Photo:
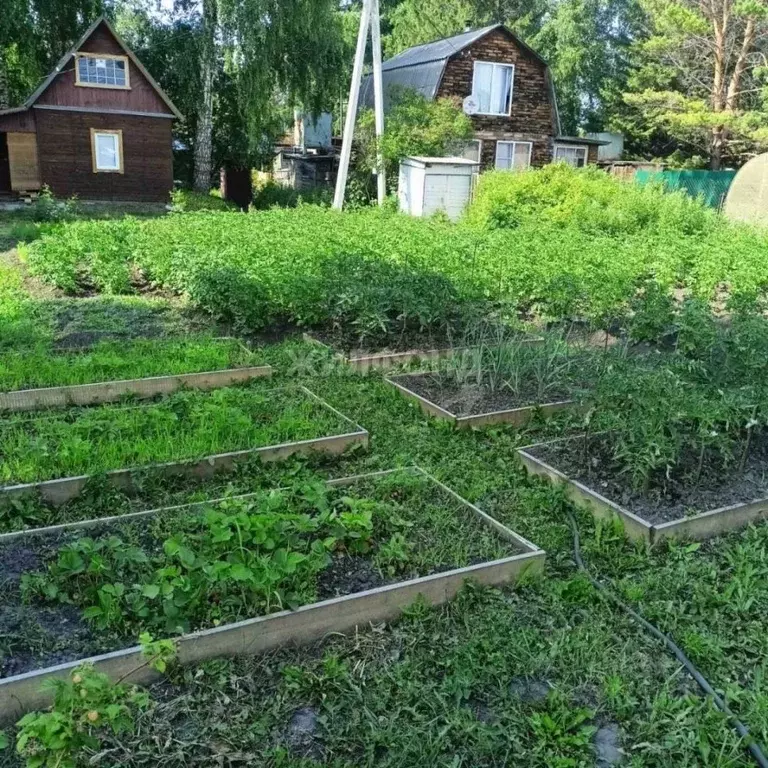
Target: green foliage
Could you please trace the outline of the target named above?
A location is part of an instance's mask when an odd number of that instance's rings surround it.
[[[77,222],[62,226],[25,247],[32,270],[69,292],[98,281],[94,275],[142,275],[156,285],[184,295],[217,318],[251,331],[284,319],[306,327],[357,329],[365,342],[382,341],[409,328],[455,332],[456,315],[487,311],[490,304],[546,319],[585,318],[603,324],[636,308],[638,294],[682,287],[706,301],[718,296],[725,286],[731,297],[761,297],[768,282],[765,233],[745,226],[730,225],[696,201],[652,187],[622,183],[597,170],[555,165],[540,170],[518,173],[501,172],[485,174],[463,224],[417,219],[378,210],[335,211],[313,206],[250,213],[186,214],[145,221]]]
[[[267,210],[274,207],[283,208],[294,208],[302,204],[330,207],[333,195],[331,191],[323,188],[319,188],[312,190],[297,190],[290,187],[280,185],[270,181],[254,190],[252,208],[259,210]]]
[[[132,686],[112,682],[107,675],[95,671],[92,666],[82,665],[72,672],[68,680],[53,680],[49,685],[53,692],[54,704],[50,712],[33,712],[26,715],[17,723],[18,731],[16,743],[17,752],[24,760],[27,768],[76,768],[84,751],[98,749],[105,734],[119,735],[133,732],[136,714],[150,705],[149,695]]]
[[[317,437],[346,431],[347,426],[338,416],[296,390],[269,388],[256,383],[248,387],[219,389],[209,393],[179,392],[156,404],[133,407],[103,406],[44,416],[19,417],[7,420],[0,428],[0,481],[34,481],[85,474],[96,474],[114,469],[140,466],[158,462],[175,461]]]
[[[22,257],[27,260],[31,273],[55,284],[70,293],[76,295],[96,289],[107,294],[134,293],[130,264],[126,257],[130,250],[129,237],[139,224],[137,220],[127,218],[122,220],[101,221],[95,220],[73,221],[66,225],[61,224],[53,227],[48,235],[45,257],[40,259],[33,244],[20,250]]]
[[[555,163],[538,170],[522,172],[490,172],[482,175],[473,201],[467,213],[467,223],[476,228],[511,228],[533,223],[565,226],[593,234],[614,236],[641,235],[648,238],[661,233],[667,236],[706,235],[718,226],[715,214],[682,193],[667,194],[658,186],[642,186],[621,181],[596,168],[575,169],[563,163]]]
[[[33,221],[40,223],[50,222],[69,221],[74,220],[78,213],[78,202],[76,197],[63,200],[56,199],[48,186],[44,185],[38,196],[32,204],[30,214]]]
[[[380,144],[389,189],[396,188],[400,161],[407,156],[444,156],[450,154],[453,145],[474,135],[472,121],[462,110],[456,99],[442,98],[431,101],[411,89],[402,89],[389,94],[390,105],[385,117],[385,132]],[[370,172],[376,171],[379,145],[376,140],[374,111],[369,109],[363,112],[358,119],[359,160],[363,167]]]
[[[230,201],[224,200],[220,196],[212,194],[206,195],[186,189],[178,189],[171,192],[171,204],[174,211],[181,212],[216,211],[232,211],[237,209],[236,205]]]
[[[318,578],[335,560],[368,557],[383,575],[409,578],[443,567],[461,567],[476,558],[496,559],[508,546],[459,505],[450,502],[424,477],[396,473],[379,481],[358,483],[340,492],[319,481],[297,481],[284,489],[258,493],[250,499],[229,499],[212,505],[195,515],[186,514],[153,523],[148,536],[145,525],[130,527],[96,538],[77,538],[61,547],[46,571],[22,576],[21,591],[26,599],[77,605],[93,628],[122,637],[149,632],[173,634],[296,607],[318,600]],[[174,653],[172,644],[141,634],[144,655],[164,668]],[[420,522],[417,529],[413,519],[418,512]]]
[[[167,340],[163,342],[140,340],[129,343],[110,341],[102,341],[82,352],[52,354],[48,345],[41,344],[23,351],[4,353],[0,361],[0,391],[83,384],[98,382],[211,371],[253,365],[255,356],[238,341],[233,339],[197,338],[192,337],[181,341]]]

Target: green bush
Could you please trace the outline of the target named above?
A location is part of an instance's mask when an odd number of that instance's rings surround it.
[[[237,210],[237,206],[230,201],[222,199],[219,195],[211,194],[204,194],[185,189],[178,189],[171,192],[171,202],[173,210],[179,212],[212,211],[222,211]]]
[[[301,325],[357,329],[362,338],[382,337],[404,328],[447,328],[466,307],[488,304],[546,319],[584,318],[605,324],[635,313],[637,331],[644,339],[661,331],[658,310],[670,313],[669,296],[679,287],[706,301],[728,295],[732,304],[760,300],[768,287],[768,237],[754,228],[729,224],[694,201],[616,181],[598,171],[555,166],[539,171],[485,175],[465,223],[418,219],[371,207],[339,212],[311,205],[249,212],[206,212],[179,214],[156,219],[61,224],[26,247],[32,271],[71,293],[94,288],[115,292],[131,292],[131,275],[140,273],[158,286],[187,296],[197,305],[242,328],[256,328],[283,318]],[[652,297],[658,306],[642,307]]]
[[[274,207],[285,208],[294,208],[301,204],[309,204],[330,207],[333,196],[332,190],[320,188],[312,190],[298,190],[271,182],[269,182],[254,190],[252,202],[252,208],[258,210],[267,210]]]
[[[709,233],[717,227],[717,215],[683,193],[666,193],[661,187],[652,185],[641,186],[619,180],[596,168],[575,169],[563,163],[556,163],[541,169],[518,172],[498,171],[482,175],[473,201],[466,215],[468,223],[479,228],[509,228],[532,222],[566,226],[596,234],[616,235],[663,232],[688,235]]]

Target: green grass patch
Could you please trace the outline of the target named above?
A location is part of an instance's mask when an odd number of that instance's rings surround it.
[[[12,390],[93,383],[97,382],[211,371],[255,365],[256,356],[235,339],[223,339],[202,338],[193,339],[157,341],[139,340],[126,344],[113,341],[102,341],[86,351],[64,354],[52,354],[48,346],[33,348],[23,352],[7,352],[0,360],[0,390]]]
[[[96,474],[115,469],[182,460],[312,438],[349,431],[349,425],[332,412],[298,390],[269,388],[254,384],[247,387],[223,389],[204,394],[184,392],[178,393],[155,405],[82,409],[53,416],[8,419],[0,430],[0,481],[6,484],[42,481],[62,477]]]

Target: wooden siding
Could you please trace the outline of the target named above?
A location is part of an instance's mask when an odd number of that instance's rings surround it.
[[[171,111],[152,86],[132,61],[128,62],[129,68],[130,89],[115,89],[80,86],[75,85],[75,60],[73,56],[64,67],[62,71],[39,97],[36,104],[50,106],[62,106],[109,110],[121,110],[135,112],[157,113],[171,115]],[[85,52],[126,55],[124,50],[115,39],[104,24],[101,24],[79,50]]]
[[[75,194],[84,199],[126,201],[167,202],[173,185],[171,120],[163,118],[151,118],[51,110],[38,110],[36,115],[41,176],[44,183],[49,185],[56,196],[67,197]],[[92,162],[91,129],[122,130],[124,173],[94,173]]]
[[[27,109],[23,111],[15,112],[4,115],[0,115],[0,132],[35,132],[35,124],[34,115],[31,110]]]
[[[533,145],[531,162],[533,166],[541,166],[551,162],[553,142],[556,131],[555,111],[544,63],[525,49],[520,47],[508,33],[498,28],[449,59],[437,93],[438,98],[454,96],[462,99],[472,93],[474,62],[479,61],[515,64],[511,112],[509,116],[474,115],[472,119],[475,129],[475,137],[483,141],[481,162],[484,167],[494,167],[497,140],[531,141]]]
[[[37,136],[33,133],[10,132],[6,134],[9,160],[11,189],[16,192],[26,192],[39,190],[41,186],[41,179],[38,160]]]

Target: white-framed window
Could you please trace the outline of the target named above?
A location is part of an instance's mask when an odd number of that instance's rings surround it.
[[[584,167],[587,163],[587,147],[585,146],[556,144],[554,150],[554,162],[562,161],[578,168]]]
[[[476,61],[474,65],[472,94],[476,97],[478,104],[478,114],[508,116],[511,111],[514,75],[514,65],[491,62]]]
[[[480,163],[482,150],[482,141],[478,139],[471,139],[455,143],[451,150],[455,156],[461,157],[467,159]]]
[[[91,129],[93,173],[124,173],[123,161],[122,130],[111,130]]]
[[[496,169],[505,170],[522,170],[530,167],[532,151],[532,142],[522,141],[497,141],[495,164]]]
[[[127,56],[117,56],[109,54],[101,54],[95,53],[91,54],[77,53],[76,58],[76,85],[80,86],[125,89],[130,88],[128,60]]]

